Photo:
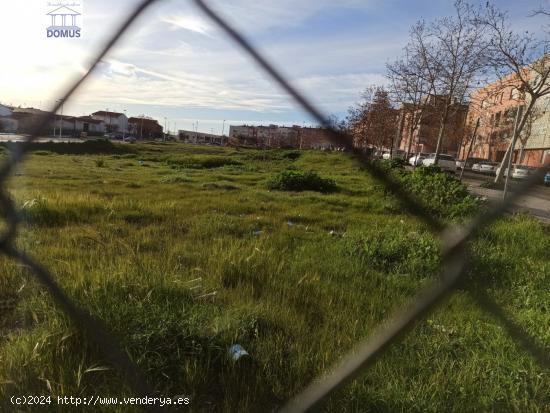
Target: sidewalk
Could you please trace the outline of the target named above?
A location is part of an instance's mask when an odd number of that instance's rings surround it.
[[[509,213],[522,210],[526,211],[535,217],[546,223],[550,223],[550,201],[537,196],[528,195],[521,198],[508,208]],[[483,188],[477,185],[468,183],[468,189],[473,193],[477,195],[483,196],[491,200],[502,200],[503,191],[499,190]]]

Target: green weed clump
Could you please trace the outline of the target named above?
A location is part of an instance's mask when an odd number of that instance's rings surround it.
[[[440,261],[439,256],[439,247],[434,237],[429,234],[411,230],[402,224],[398,226],[376,226],[366,231],[352,231],[343,238],[345,249],[350,255],[358,257],[367,266],[388,273],[411,275],[419,278],[431,276],[436,273]]]
[[[267,186],[269,189],[287,191],[315,191],[323,193],[335,192],[338,188],[334,180],[326,178],[323,178],[313,171],[302,172],[289,170],[286,170],[274,176],[268,181]]]
[[[299,151],[293,150],[261,150],[259,151],[252,151],[246,154],[245,158],[250,160],[269,161],[281,161],[288,160],[293,161],[298,159],[303,154]]]
[[[168,159],[167,162],[169,166],[175,167],[197,169],[209,169],[218,168],[230,165],[241,165],[241,162],[235,160],[227,157],[205,157],[194,156],[177,159]]]
[[[56,227],[78,222],[83,223],[95,216],[100,215],[104,212],[104,207],[88,200],[73,204],[68,204],[64,202],[54,201],[49,200],[42,197],[24,201],[20,209],[20,216],[23,222],[30,225],[44,227]]]
[[[37,225],[54,226],[59,225],[68,220],[73,220],[71,214],[56,207],[43,198],[36,198],[25,202],[22,206],[20,212],[23,222]]]
[[[384,160],[380,160],[379,163],[384,169],[403,169],[408,163],[406,160],[398,158],[394,158],[392,159]]]
[[[476,212],[480,206],[480,201],[475,197],[469,194],[467,187],[454,177],[435,166],[417,168],[412,172],[401,175],[401,180],[406,189],[414,196],[418,198],[429,212],[441,218],[447,218],[454,219],[469,216]]]
[[[175,175],[169,176],[171,175],[163,177],[160,181],[162,183],[171,184],[190,183],[194,180],[184,175]]]
[[[479,186],[483,188],[492,189],[503,190],[505,184],[504,179],[500,179],[498,183],[496,183],[492,180],[482,182]],[[515,181],[509,180],[508,184],[510,189],[513,189],[516,183]]]

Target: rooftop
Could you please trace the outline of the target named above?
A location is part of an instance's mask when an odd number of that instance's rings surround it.
[[[92,112],[92,116],[108,116],[115,117],[126,116],[122,113],[107,111],[98,111],[93,113]]]

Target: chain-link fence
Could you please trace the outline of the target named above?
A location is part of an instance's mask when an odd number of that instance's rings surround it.
[[[467,243],[475,238],[477,234],[502,215],[508,207],[531,190],[542,177],[544,172],[542,168],[538,170],[504,201],[491,203],[485,211],[460,228],[448,228],[430,214],[392,178],[375,164],[370,162],[363,162],[365,169],[387,189],[399,199],[403,209],[421,220],[435,233],[440,234],[442,246],[442,260],[439,278],[418,292],[409,305],[396,312],[379,330],[349,353],[334,369],[299,393],[282,408],[282,412],[298,412],[318,409],[331,394],[351,381],[371,365],[418,321],[422,319],[444,299],[461,285],[469,268]],[[136,396],[152,395],[153,391],[142,373],[100,321],[77,307],[56,283],[48,270],[25,252],[17,248],[15,243],[20,217],[13,201],[7,191],[6,182],[16,166],[21,162],[40,132],[68,99],[72,97],[136,19],[158,0],[143,0],[128,16],[96,56],[87,72],[68,88],[64,95],[46,116],[37,119],[30,134],[24,143],[13,148],[9,157],[0,169],[0,201],[7,227],[0,238],[0,250],[9,257],[28,267],[49,292],[61,308],[85,334],[87,338],[98,345],[107,359],[120,370]],[[281,87],[314,119],[329,130],[334,146],[344,147],[360,160],[365,160],[362,152],[353,147],[351,138],[331,127],[327,119],[316,106],[293,87],[246,38],[202,0],[194,0],[199,8],[212,19],[233,40]],[[550,365],[547,353],[485,293],[479,292],[475,297],[481,307],[498,319],[509,335],[545,369]],[[141,406],[147,411],[156,411],[152,406]]]

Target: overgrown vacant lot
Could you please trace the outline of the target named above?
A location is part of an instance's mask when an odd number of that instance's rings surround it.
[[[101,319],[143,370],[160,396],[190,395],[193,401],[186,411],[270,412],[331,366],[438,273],[439,251],[437,240],[418,220],[403,214],[400,204],[345,154],[313,151],[254,151],[160,143],[111,147],[37,147],[10,182],[10,190],[22,210],[24,222],[17,242],[47,266],[70,297],[82,307]],[[337,412],[453,411],[457,412],[490,411],[548,412],[550,380],[546,372],[508,335],[501,324],[476,306],[473,295],[484,289],[502,306],[504,313],[529,334],[530,339],[545,351],[550,350],[550,290],[550,228],[526,216],[513,216],[496,223],[471,245],[474,268],[466,286],[416,327],[355,382],[334,396],[326,409]],[[0,306],[0,399],[14,395],[133,396],[118,372],[106,363],[96,346],[87,341],[25,268],[1,257]],[[451,202],[440,191],[404,177],[421,197],[435,196],[431,212],[455,223],[476,209],[474,199]],[[242,368],[228,360],[228,346],[239,342],[250,354],[255,364]],[[313,191],[286,191],[302,178],[315,170]],[[94,411],[135,411],[121,406]]]

